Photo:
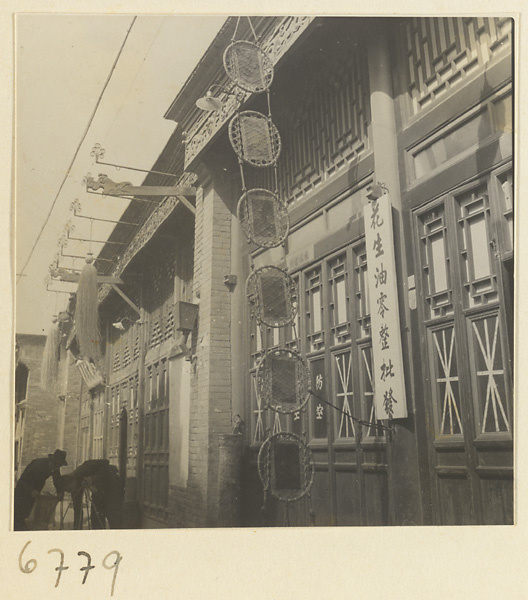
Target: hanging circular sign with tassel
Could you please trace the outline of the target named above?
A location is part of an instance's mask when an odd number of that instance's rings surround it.
[[[259,452],[257,464],[259,475],[263,485],[265,493],[270,492],[273,497],[285,502],[297,501],[304,497],[310,490],[313,483],[315,469],[312,452],[299,436],[288,432],[279,432],[267,438],[262,445]]]
[[[233,42],[225,49],[223,57],[224,67],[227,74],[234,83],[236,85],[243,90],[252,93],[259,93],[268,90],[273,79],[274,71],[273,65],[270,59],[257,44],[247,41],[242,40]]]
[[[266,265],[255,270],[248,278],[246,284],[246,291],[253,314],[259,322],[270,327],[282,327],[292,322],[297,314],[298,297],[297,286],[291,277],[281,268],[271,265]]]
[[[235,114],[229,124],[229,139],[235,152],[240,159],[255,167],[268,167],[276,164],[281,150],[281,141],[280,134],[270,118],[261,113],[254,111],[245,111]]]
[[[284,348],[277,348],[267,351],[257,366],[256,376],[257,392],[263,406],[268,407],[277,412],[289,414],[299,411],[306,405],[310,396],[310,385],[311,381],[309,369],[306,363],[296,351]]]
[[[271,191],[260,188],[247,190],[240,198],[237,209],[237,214],[248,241],[262,248],[271,248],[283,244],[288,235],[289,229],[289,218],[286,205]]]

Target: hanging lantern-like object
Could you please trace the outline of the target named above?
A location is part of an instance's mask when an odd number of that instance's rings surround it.
[[[260,449],[257,463],[259,475],[263,485],[265,493],[270,492],[272,496],[284,502],[291,502],[299,500],[309,493],[313,482],[315,469],[312,452],[299,436],[286,432],[280,432],[267,438],[263,443]]]
[[[262,405],[268,407],[277,412],[289,414],[299,411],[306,405],[310,396],[310,386],[311,382],[310,373],[307,365],[298,352],[284,348],[276,348],[267,351],[257,366],[256,376],[257,390]]]
[[[232,146],[239,159],[255,167],[267,167],[275,165],[279,157],[281,149],[281,141],[280,134],[270,118],[261,113],[254,111],[244,111],[236,114],[229,123],[229,138]]]
[[[249,190],[242,195],[238,203],[237,214],[247,238],[249,242],[263,248],[269,248],[278,246],[284,243],[289,231],[289,218],[286,205],[271,191],[259,188]]]
[[[260,93],[268,90],[273,79],[274,71],[272,62],[259,45],[245,40],[233,41],[226,49],[223,56],[224,68],[229,78],[240,88],[245,91],[253,93]]]
[[[282,327],[293,322],[297,313],[298,297],[297,286],[291,277],[281,268],[271,265],[266,265],[255,270],[248,278],[246,284],[246,292],[254,315],[259,322],[270,327]]]

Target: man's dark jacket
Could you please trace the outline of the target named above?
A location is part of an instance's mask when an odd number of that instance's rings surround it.
[[[56,490],[60,489],[60,467],[55,464],[47,457],[35,459],[28,464],[17,483],[15,489],[14,512],[14,526],[15,530],[27,530],[25,520],[30,514],[34,504],[35,500],[33,496],[33,492],[41,492],[47,479],[51,476]]]
[[[92,502],[90,513],[91,528],[96,529],[105,528],[108,520],[108,526],[112,529],[117,529],[121,527],[122,507],[124,492],[122,482],[116,467],[112,465],[105,459],[92,459],[84,462],[72,472],[75,482],[70,490],[74,509],[74,529],[82,529],[82,516],[83,488],[91,489]]]

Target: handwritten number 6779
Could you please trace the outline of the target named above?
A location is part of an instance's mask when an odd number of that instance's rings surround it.
[[[102,566],[109,570],[114,569],[114,574],[112,579],[111,592],[110,596],[113,596],[118,569],[123,556],[115,550],[108,553],[102,560]],[[29,540],[22,549],[19,555],[19,567],[22,572],[26,574],[30,574],[34,572],[37,566],[37,561],[33,558],[24,563],[22,557],[26,549],[31,542]],[[55,548],[49,550],[47,554],[56,553],[60,554],[60,560],[59,564],[55,569],[57,576],[55,583],[56,588],[59,584],[63,572],[70,567],[64,565],[65,554],[61,549]],[[91,562],[91,557],[89,553],[84,551],[79,551],[77,556],[84,556],[87,561],[86,565],[79,569],[85,573],[81,583],[85,585],[89,572],[96,567]],[[112,564],[107,562],[111,557],[116,557]]]

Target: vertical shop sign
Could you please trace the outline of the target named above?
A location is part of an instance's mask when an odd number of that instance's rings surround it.
[[[388,194],[383,194],[379,199],[368,203],[364,210],[368,273],[374,373],[374,400],[377,419],[407,418],[407,405],[406,401],[400,325],[392,216],[390,198]]]

